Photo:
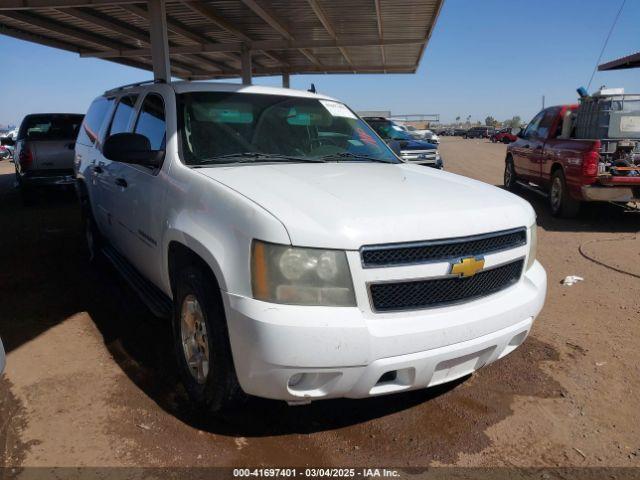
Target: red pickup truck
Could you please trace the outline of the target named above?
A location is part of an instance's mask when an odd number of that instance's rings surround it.
[[[578,105],[564,105],[546,108],[537,114],[524,130],[519,133],[516,141],[508,146],[505,162],[504,185],[510,191],[516,190],[519,185],[538,188],[549,193],[549,200],[552,213],[557,216],[568,217],[576,216],[582,202],[600,201],[625,203],[640,200],[640,155],[638,151],[640,140],[630,141],[623,139],[610,140],[598,139],[575,139],[575,119]]]

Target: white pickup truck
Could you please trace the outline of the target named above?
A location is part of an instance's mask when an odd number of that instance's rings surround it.
[[[546,290],[546,272],[535,259],[536,227],[534,211],[527,202],[503,190],[467,178],[403,162],[349,107],[329,97],[296,90],[211,83],[141,83],[108,91],[91,104],[76,143],[77,188],[83,207],[89,251],[105,253],[157,315],[172,318],[177,358],[185,387],[195,403],[210,410],[218,410],[243,393],[298,403],[337,397],[359,398],[427,387],[460,378],[510,353],[524,341],[542,307]]]

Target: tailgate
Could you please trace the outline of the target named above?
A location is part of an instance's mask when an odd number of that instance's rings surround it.
[[[32,169],[37,170],[73,170],[74,149],[75,141],[73,138],[64,140],[32,141],[28,142],[28,146],[32,153],[33,157],[33,164]]]

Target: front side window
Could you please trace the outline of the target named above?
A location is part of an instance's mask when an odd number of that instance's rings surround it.
[[[161,96],[157,94],[150,94],[144,99],[138,119],[136,123],[135,132],[145,136],[149,139],[152,150],[165,150],[166,128],[164,103]]]
[[[189,165],[258,161],[329,161],[333,160],[399,162],[390,149],[372,132],[369,126],[344,105],[338,102],[320,99],[274,95],[227,92],[192,92],[178,95],[178,123],[183,161]]]
[[[118,103],[112,121],[109,133],[110,136],[118,133],[129,132],[128,128],[135,111],[134,108],[137,96],[129,95],[121,98]]]
[[[523,135],[523,137],[527,138],[531,138],[537,135],[538,127],[543,117],[545,112],[543,111],[535,116],[533,120],[529,123]]]

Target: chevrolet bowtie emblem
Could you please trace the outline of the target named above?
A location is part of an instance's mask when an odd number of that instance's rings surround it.
[[[460,277],[472,277],[483,269],[485,262],[483,258],[467,257],[455,263],[451,263],[451,274],[456,275]]]

